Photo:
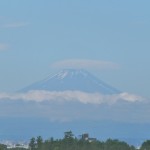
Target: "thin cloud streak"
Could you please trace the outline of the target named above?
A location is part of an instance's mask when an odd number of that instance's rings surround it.
[[[4,50],[8,49],[8,45],[3,43],[0,43],[0,51],[4,51]]]
[[[33,101],[37,102],[50,101],[54,101],[52,100],[59,101],[77,101],[84,104],[104,104],[102,103],[110,104],[110,105],[115,103],[119,101],[124,101],[133,103],[134,102],[139,102],[145,100],[141,97],[133,94],[125,93],[124,93],[109,95],[105,95],[98,93],[89,93],[78,91],[67,91],[57,92],[55,91],[53,92],[41,90],[35,90],[25,93],[20,93],[12,94],[2,93],[0,94],[0,98],[1,100],[6,99],[16,100],[20,99],[26,101]]]
[[[109,61],[92,60],[87,59],[69,59],[67,60],[59,61],[52,64],[51,65],[52,68],[62,69],[64,68],[68,68],[83,69],[94,69],[105,70],[110,69],[108,70],[115,69],[119,69],[119,65],[116,63]]]
[[[12,23],[4,25],[5,28],[18,28],[28,26],[30,24],[27,22],[16,22]]]

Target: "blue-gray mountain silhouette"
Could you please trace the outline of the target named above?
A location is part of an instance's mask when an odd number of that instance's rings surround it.
[[[66,90],[77,91],[87,92],[91,93],[96,92],[104,94],[115,94],[120,93],[120,91],[109,85],[100,80],[90,73],[84,70],[69,69],[65,69],[52,76],[50,76],[45,79],[38,82],[32,84],[22,89],[21,92],[27,92],[31,90],[37,90],[56,91],[68,91]]]

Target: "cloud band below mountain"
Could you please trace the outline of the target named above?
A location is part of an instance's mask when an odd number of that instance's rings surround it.
[[[142,101],[143,99],[142,97],[132,94],[127,93],[123,93],[110,95],[105,95],[98,93],[89,93],[78,91],[64,91],[60,92],[54,91],[53,92],[41,90],[35,90],[25,93],[19,93],[13,94],[1,93],[0,95],[0,99],[7,99],[16,100],[20,99],[26,101],[33,101],[37,102],[50,101],[54,101],[52,100],[59,101],[77,101],[84,104],[102,104],[104,103],[109,104],[113,104],[119,101],[133,102]]]

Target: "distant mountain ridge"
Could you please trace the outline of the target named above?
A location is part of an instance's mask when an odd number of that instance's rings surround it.
[[[64,69],[56,74],[38,82],[32,84],[22,89],[21,88],[21,92],[27,92],[31,90],[37,90],[56,91],[64,91],[68,90],[75,91],[79,91],[91,93],[98,92],[96,93],[107,94],[116,94],[120,93],[120,91],[109,85],[100,80],[93,75],[87,71],[80,69],[79,70],[73,69]]]

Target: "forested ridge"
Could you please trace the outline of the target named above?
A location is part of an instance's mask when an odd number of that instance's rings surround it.
[[[43,139],[41,136],[35,137],[37,138],[33,137],[31,138],[29,144],[29,150],[137,150],[134,146],[128,145],[126,142],[120,141],[116,139],[109,139],[104,142],[104,141],[97,140],[93,138],[92,139],[81,136],[81,138],[76,138],[70,130],[69,132],[65,132],[64,137],[63,139],[55,139],[51,137],[50,139],[44,140]],[[148,140],[142,143],[140,150],[150,150],[150,140]],[[6,150],[8,149],[6,145],[2,144],[0,144],[0,150]],[[11,150],[25,150],[25,148],[21,148],[17,147],[15,148],[11,148]]]

